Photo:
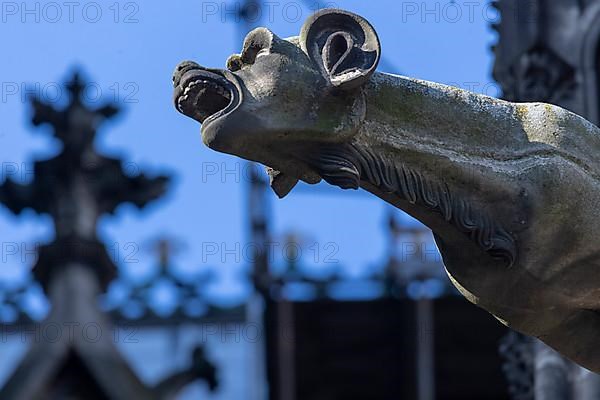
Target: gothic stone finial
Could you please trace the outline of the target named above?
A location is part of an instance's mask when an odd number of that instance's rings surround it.
[[[114,267],[103,246],[96,236],[98,218],[102,215],[114,212],[117,206],[125,202],[130,202],[140,207],[161,196],[165,192],[168,181],[167,176],[149,177],[142,173],[132,176],[126,174],[121,165],[121,160],[107,157],[98,153],[94,147],[94,141],[99,124],[118,113],[118,107],[110,102],[93,109],[83,102],[81,95],[86,85],[78,72],[66,85],[72,95],[69,103],[64,109],[58,109],[53,105],[36,98],[32,99],[33,113],[32,121],[35,126],[46,123],[51,126],[54,134],[63,144],[63,150],[55,158],[34,162],[34,180],[26,185],[7,180],[0,187],[0,201],[15,214],[28,207],[39,213],[49,214],[53,218],[56,235],[55,243],[40,248],[38,262],[34,271],[44,286],[53,274],[55,268],[68,262],[78,261],[97,266],[101,281],[105,284],[112,279]]]

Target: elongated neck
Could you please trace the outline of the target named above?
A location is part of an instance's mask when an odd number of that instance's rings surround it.
[[[527,145],[529,141],[521,120],[518,109],[515,104],[440,84],[392,75],[379,73],[374,75],[365,89],[367,104],[367,115],[357,140],[364,144],[381,145],[380,150],[401,148],[405,150],[411,149],[417,151],[421,159],[424,153],[435,153],[449,155],[460,153],[464,156],[478,157],[485,153],[505,154],[512,149]]]
[[[516,259],[516,246],[510,227],[503,226],[503,214],[509,215],[512,210],[494,210],[493,215],[488,208],[503,196],[509,200],[518,192],[512,184],[503,183],[493,165],[486,165],[487,155],[494,153],[496,157],[508,156],[507,150],[527,145],[528,141],[513,104],[441,85],[383,74],[374,76],[365,90],[367,109],[366,118],[353,142],[340,145],[325,146],[315,152],[313,165],[318,165],[321,176],[330,183],[345,188],[363,188],[409,213],[426,224],[440,237],[455,238],[458,230],[469,241],[491,256],[511,265]]]
[[[356,141],[372,147],[379,145],[378,150],[383,152],[400,150],[417,153],[421,160],[429,154],[436,154],[455,160],[467,158],[475,162],[506,160],[515,159],[537,153],[552,153],[571,160],[587,170],[592,170],[596,176],[600,176],[597,167],[600,163],[600,130],[582,117],[554,105],[539,103],[512,103],[445,85],[395,75],[376,73],[365,88],[367,111],[366,119],[362,125]]]

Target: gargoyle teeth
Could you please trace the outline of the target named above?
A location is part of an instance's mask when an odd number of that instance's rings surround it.
[[[231,95],[230,91],[226,89],[222,86],[214,82],[206,80],[197,80],[189,83],[187,87],[185,88],[183,96],[186,97],[189,93],[193,89],[198,86],[202,86],[206,88],[209,88],[217,93],[217,94],[226,98],[229,100],[231,99]]]
[[[211,116],[223,110],[230,104],[233,94],[230,88],[226,86],[226,82],[221,83],[216,80],[203,77],[197,77],[199,79],[191,80],[182,85],[183,90],[177,99],[177,107],[183,113],[202,122]]]

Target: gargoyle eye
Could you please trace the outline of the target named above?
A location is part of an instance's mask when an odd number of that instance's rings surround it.
[[[270,49],[261,49],[256,55],[255,60],[263,56],[269,55],[270,53]]]
[[[269,47],[265,47],[257,45],[258,46],[253,46],[246,49],[241,55],[242,62],[246,65],[251,65],[255,62],[258,57],[269,53]]]
[[[266,48],[263,48],[258,50],[254,49],[249,49],[241,55],[235,54],[229,57],[226,64],[228,71],[235,72],[241,70],[245,66],[254,64],[256,60],[260,57],[270,54],[270,49]]]
[[[243,64],[249,65],[253,64],[258,56],[267,54],[270,50],[273,42],[273,33],[264,28],[257,28],[248,34],[244,42],[244,46],[240,56]]]

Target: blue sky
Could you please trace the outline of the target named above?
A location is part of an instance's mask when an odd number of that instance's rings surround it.
[[[134,275],[142,275],[152,267],[153,256],[146,250],[149,240],[163,234],[176,237],[187,244],[176,263],[186,271],[198,271],[209,268],[219,271],[219,281],[212,289],[222,300],[241,298],[247,289],[237,278],[246,265],[244,254],[248,245],[245,164],[233,158],[210,151],[201,144],[198,123],[178,114],[172,105],[171,73],[178,62],[191,59],[208,66],[223,67],[227,57],[241,48],[240,28],[230,12],[238,3],[175,0],[168,2],[81,2],[69,8],[62,3],[30,3],[3,3],[0,18],[0,51],[2,55],[0,113],[0,156],[3,178],[14,166],[18,166],[17,175],[27,175],[27,165],[34,157],[47,156],[58,149],[44,129],[33,129],[29,124],[30,109],[24,99],[26,84],[49,99],[59,96],[55,85],[65,79],[74,66],[81,66],[102,94],[90,93],[92,104],[101,104],[98,97],[108,100],[116,98],[126,102],[124,113],[101,129],[97,145],[105,154],[122,156],[139,168],[151,172],[171,171],[177,176],[169,196],[142,213],[125,205],[101,223],[101,237],[120,251],[118,257],[122,265],[132,243],[140,249],[133,258],[140,261],[125,265]],[[499,94],[490,76],[492,58],[489,48],[495,38],[488,25],[498,18],[486,1],[477,2],[449,1],[338,0],[332,4],[365,16],[376,28],[381,39],[385,60],[380,69],[423,79],[447,83],[491,95]],[[292,231],[302,235],[306,255],[320,263],[335,248],[334,258],[349,273],[359,273],[382,263],[385,251],[384,217],[389,209],[383,202],[367,194],[302,189],[283,200],[270,197],[274,241],[281,242],[285,234]],[[49,220],[26,213],[18,219],[0,210],[0,241],[3,245],[0,273],[0,279],[21,274],[23,262],[20,257],[7,254],[7,243],[25,247],[36,241],[45,241],[51,234]],[[316,1],[274,0],[260,22],[282,37],[296,35],[309,12],[305,4],[316,6]],[[219,254],[207,254],[217,244]],[[31,256],[26,256],[25,264],[31,264]]]

